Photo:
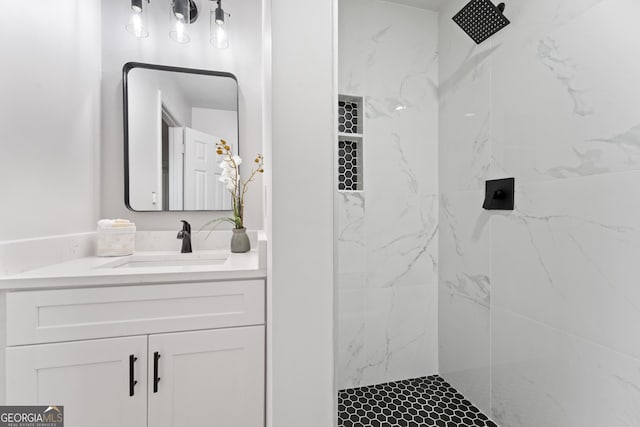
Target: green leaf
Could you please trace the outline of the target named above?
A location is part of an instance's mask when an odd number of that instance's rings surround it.
[[[208,239],[210,235],[220,223],[224,222],[228,222],[236,226],[236,222],[231,218],[227,217],[222,217],[224,218],[218,218],[210,221],[204,224],[199,230],[200,231],[201,231],[206,227],[213,224],[212,228],[209,232],[206,237],[206,239]]]

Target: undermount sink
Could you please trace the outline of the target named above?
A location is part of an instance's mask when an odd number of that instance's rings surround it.
[[[126,258],[107,263],[98,268],[111,268],[115,269],[124,268],[141,268],[164,267],[198,266],[207,265],[217,265],[222,264],[228,259],[228,254],[217,254],[213,255],[209,254],[206,255],[194,253],[195,254],[165,254],[161,255],[157,254],[133,255]]]

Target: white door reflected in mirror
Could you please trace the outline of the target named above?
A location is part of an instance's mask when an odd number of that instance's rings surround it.
[[[220,159],[216,152],[216,143],[223,139],[232,147],[234,152],[238,152],[238,91],[236,79],[231,74],[134,63],[129,63],[124,68],[126,147],[127,157],[125,203],[133,211],[207,211],[232,209],[231,197],[225,187],[218,179],[222,171],[219,167]]]
[[[219,210],[226,206],[231,206],[231,197],[224,185],[219,179],[221,172],[219,164],[222,160],[216,153],[216,145],[222,137],[211,135],[189,128],[184,128],[184,147],[185,151],[184,160],[185,167],[184,172],[184,210]]]

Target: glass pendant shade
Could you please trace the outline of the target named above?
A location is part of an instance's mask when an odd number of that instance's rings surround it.
[[[131,12],[129,20],[125,28],[129,32],[138,38],[145,38],[149,36],[147,20],[146,0],[131,0]]]
[[[212,45],[219,49],[225,49],[229,47],[229,27],[230,15],[223,11],[219,3],[212,2],[210,17],[210,41]]]
[[[190,39],[188,28],[191,21],[190,16],[190,7],[189,0],[171,0],[170,17],[170,30],[169,34],[171,39],[178,43],[183,44],[188,43]]]

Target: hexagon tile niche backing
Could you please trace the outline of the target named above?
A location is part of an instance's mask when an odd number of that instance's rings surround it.
[[[343,133],[358,134],[359,133],[359,116],[360,118],[359,110],[360,110],[358,101],[350,99],[340,95],[339,104],[339,132]]]
[[[397,426],[416,427],[428,426],[443,427],[496,427],[498,426],[474,406],[438,375],[339,391],[338,397],[339,427],[393,427]]]
[[[363,122],[362,118],[363,110],[363,98],[354,96],[343,95],[339,95],[338,106],[338,130],[339,136],[338,159],[338,191],[359,191],[363,190],[363,168],[362,164]]]
[[[338,188],[342,191],[356,191],[361,189],[361,183],[359,165],[361,162],[360,145],[360,140],[356,138],[350,139],[340,138],[339,143],[339,153],[338,160],[339,164],[338,169]]]

